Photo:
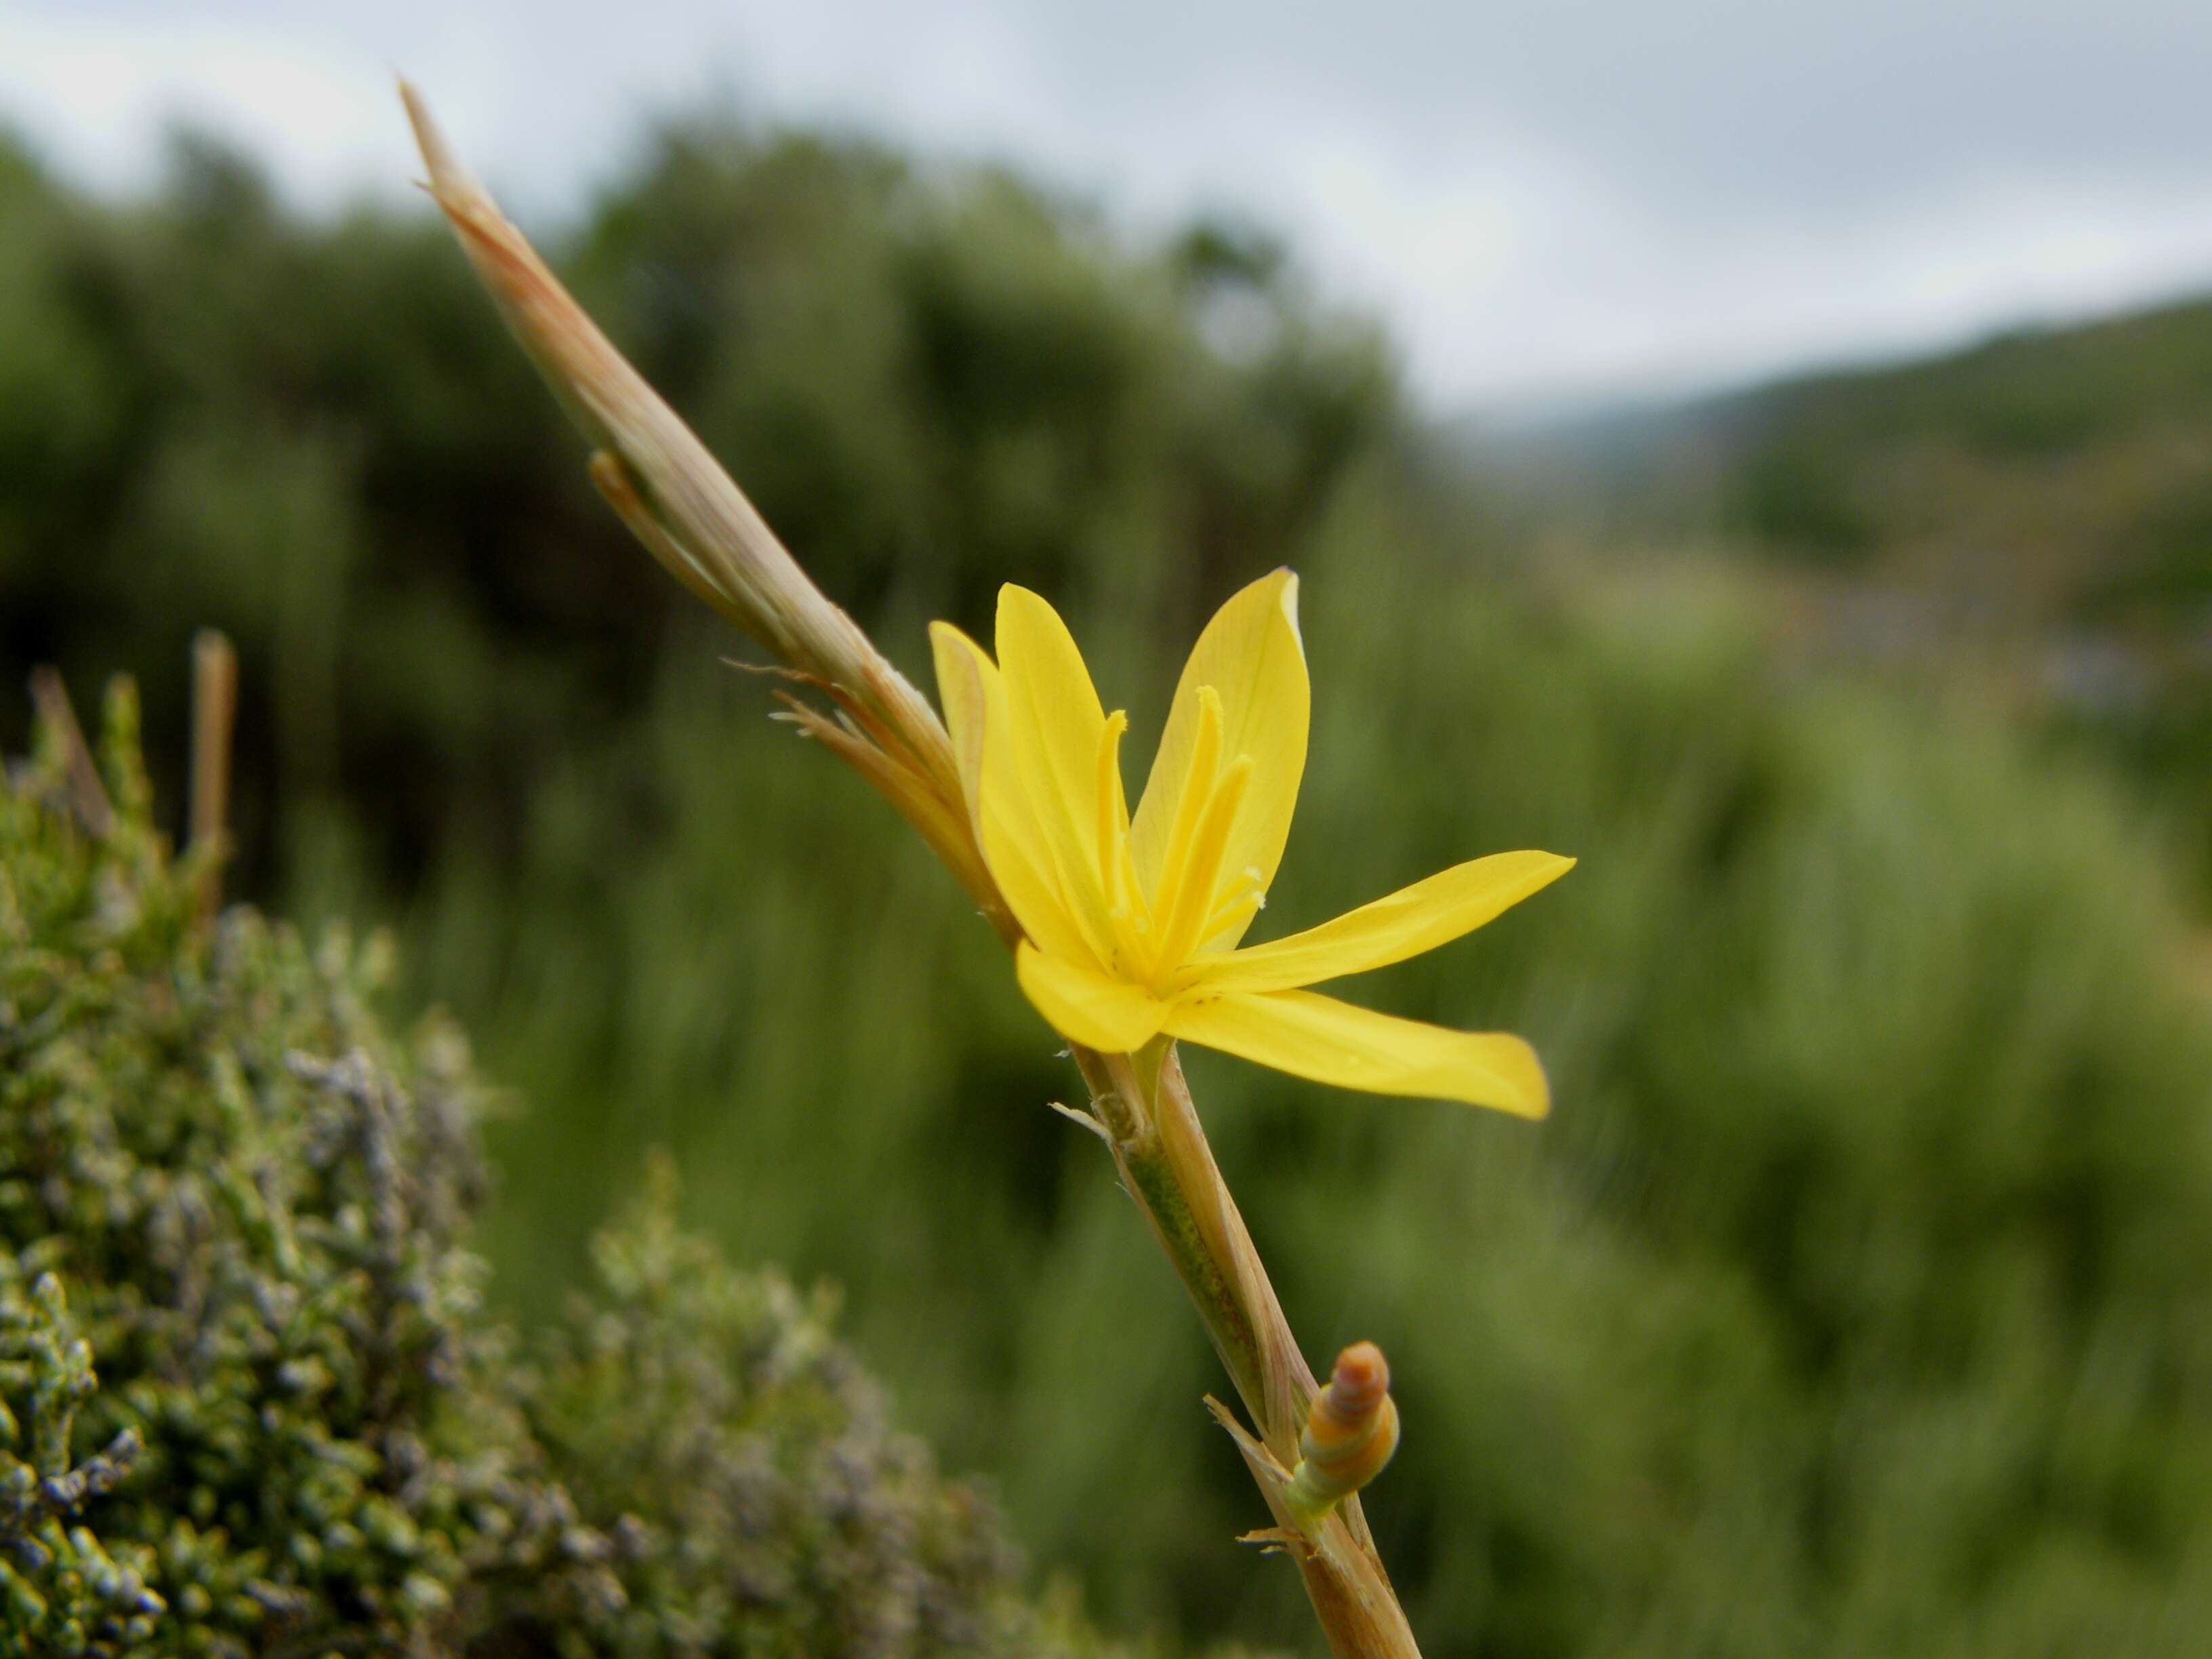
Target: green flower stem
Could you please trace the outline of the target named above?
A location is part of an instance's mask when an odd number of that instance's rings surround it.
[[[1237,1443],[1278,1526],[1256,1538],[1283,1545],[1297,1565],[1334,1659],[1420,1659],[1417,1645],[1372,1541],[1356,1493],[1317,1522],[1300,1518],[1285,1495],[1307,1407],[1318,1389],[1208,1147],[1188,1097],[1172,1042],[1162,1042],[1133,1056],[1104,1055],[1078,1047],[1073,1052],[1123,1180],[1200,1316],[1259,1436],[1248,1436],[1224,1409],[1208,1401]]]
[[[1121,1175],[1197,1310],[1242,1401],[1255,1423],[1266,1422],[1261,1347],[1231,1270],[1210,1243],[1157,1130],[1154,1108],[1133,1068],[1079,1048],[1075,1053]]]

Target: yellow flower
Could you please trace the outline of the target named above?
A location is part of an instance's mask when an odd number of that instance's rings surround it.
[[[1280,569],[1231,597],[1202,633],[1182,673],[1148,784],[1133,817],[1119,764],[1127,714],[1104,712],[1079,649],[1056,611],[1039,595],[1010,584],[999,595],[996,663],[960,630],[940,622],[932,630],[940,694],[977,844],[1026,939],[1018,947],[1018,979],[1032,1003],[1067,1038],[1103,1053],[1134,1052],[1163,1033],[1326,1083],[1383,1093],[1455,1099],[1538,1117],[1548,1108],[1547,1084],[1531,1048],[1516,1036],[1456,1031],[1358,1009],[1301,988],[1403,960],[1463,935],[1565,873],[1574,860],[1540,852],[1511,852],[1462,864],[1316,927],[1260,945],[1237,948],[1272,884],[1287,837],[1307,749],[1310,690],[1296,617],[1297,577]]]

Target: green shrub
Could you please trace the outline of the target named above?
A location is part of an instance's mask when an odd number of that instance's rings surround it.
[[[483,1319],[469,1222],[486,1193],[476,1127],[487,1097],[457,1030],[434,1020],[404,1038],[384,1031],[373,1010],[387,952],[334,930],[318,949],[242,907],[199,924],[191,867],[172,865],[149,824],[128,690],[112,699],[105,806],[67,768],[55,732],[0,797],[0,1645],[15,1653],[172,1655],[934,1656],[1090,1651],[1074,1618],[1021,1599],[1018,1561],[984,1498],[939,1476],[921,1443],[890,1428],[882,1395],[831,1334],[830,1305],[771,1273],[740,1273],[673,1226],[671,1180],[596,1245],[597,1280],[556,1333],[525,1346]]]

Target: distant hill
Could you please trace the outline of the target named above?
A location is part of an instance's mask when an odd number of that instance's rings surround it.
[[[1810,375],[1683,404],[1619,413],[1475,448],[1481,470],[1534,515],[1539,534],[1565,534],[1601,551],[1625,544],[1718,546],[1770,568],[1816,643],[1892,662],[1998,667],[2012,689],[2109,744],[2211,825],[2212,820],[2212,297],[2081,325],[2011,331],[1954,355]]]
[[[1843,567],[1954,567],[1948,555],[1975,543],[1983,577],[2036,578],[2034,592],[2106,613],[2115,601],[2212,601],[2212,296],[2084,325],[2011,331],[1960,352],[1905,362],[1814,374],[1690,403],[1598,416],[1516,440],[1494,454],[1516,471],[1532,463],[1599,492],[1612,509],[1675,527],[1720,531],[1787,561]]]

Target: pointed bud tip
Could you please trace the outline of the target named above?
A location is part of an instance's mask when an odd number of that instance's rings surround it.
[[[1388,1391],[1389,1378],[1389,1364],[1379,1346],[1371,1341],[1359,1341],[1343,1349],[1336,1358],[1330,1385],[1341,1395],[1361,1397],[1377,1395]]]
[[[483,193],[480,185],[461,161],[418,90],[404,75],[397,77],[398,90],[422,158],[429,174],[429,187],[438,196]]]
[[[1273,575],[1281,579],[1280,602],[1285,617],[1303,653],[1303,640],[1298,612],[1299,580],[1297,573],[1285,565],[1278,568]]]

